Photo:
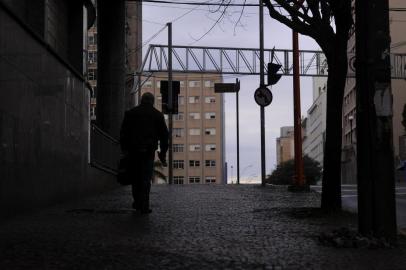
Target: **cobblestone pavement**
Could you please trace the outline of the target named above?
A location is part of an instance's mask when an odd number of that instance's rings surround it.
[[[222,186],[212,185],[198,185],[170,186],[153,186],[151,197],[153,213],[145,216],[138,215],[129,208],[131,203],[130,190],[126,186],[108,193],[78,201],[60,205],[31,214],[18,216],[0,224],[0,269],[267,269],[406,269],[406,244],[402,237],[398,248],[388,249],[345,248],[339,249],[320,245],[316,237],[322,232],[327,232],[342,226],[356,228],[355,217],[349,214],[329,217],[317,215],[307,216],[305,210],[319,205],[320,195],[316,193],[291,194],[281,188],[237,185]],[[291,212],[295,209],[303,211]]]

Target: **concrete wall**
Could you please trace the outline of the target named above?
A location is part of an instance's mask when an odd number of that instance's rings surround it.
[[[46,47],[44,43],[27,30],[0,6],[0,212],[0,216],[12,215],[18,211],[25,211],[78,196],[85,193],[105,188],[115,184],[111,176],[91,169],[88,164],[88,116],[90,92],[86,88],[81,76],[60,59],[57,53]]]

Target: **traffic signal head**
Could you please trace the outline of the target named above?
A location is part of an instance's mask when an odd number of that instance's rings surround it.
[[[272,63],[268,63],[268,71],[267,75],[268,79],[268,84],[266,85],[273,85],[277,83],[280,79],[282,75],[277,73],[282,66],[278,64]]]

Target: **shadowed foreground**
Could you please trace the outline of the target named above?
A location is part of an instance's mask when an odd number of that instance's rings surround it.
[[[152,186],[151,200],[152,214],[142,216],[135,213],[129,208],[132,202],[129,188],[121,188],[99,196],[58,206],[32,214],[17,217],[0,224],[0,269],[226,269],[406,269],[406,247],[405,240],[401,238],[399,247],[391,249],[344,248],[340,249],[320,245],[317,239],[321,232],[328,232],[341,226],[356,228],[356,217],[347,214],[327,217],[303,214],[303,209],[319,206],[320,196],[316,193],[294,194],[286,192],[284,188],[249,186],[186,185],[182,186]]]

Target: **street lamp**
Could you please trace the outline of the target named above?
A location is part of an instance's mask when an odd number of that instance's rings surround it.
[[[348,119],[350,123],[350,143],[352,146],[353,141],[352,136],[352,124],[354,119],[353,115],[350,115],[348,118]]]

